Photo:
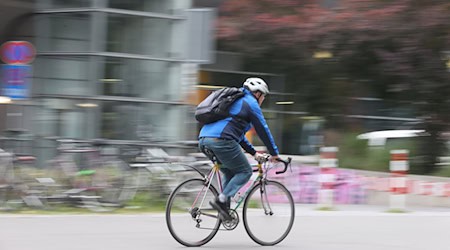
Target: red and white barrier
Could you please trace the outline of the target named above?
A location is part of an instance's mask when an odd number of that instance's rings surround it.
[[[445,197],[450,197],[450,182],[434,182],[426,181],[411,179],[406,179],[406,190],[403,191],[407,194],[428,196]],[[365,177],[365,181],[367,185],[367,189],[375,191],[384,192],[388,191],[390,192],[395,191],[391,188],[392,178],[378,177]],[[401,191],[401,189],[395,190],[396,191]]]
[[[433,186],[433,195],[437,197],[445,197],[446,195],[445,184],[447,183],[439,182],[435,182]]]
[[[393,209],[404,209],[406,205],[406,201],[408,198],[408,204],[429,206],[450,207],[450,178],[419,176],[407,176],[408,168],[408,156],[407,151],[395,151],[391,153],[400,153],[393,155],[390,164],[391,173],[389,177],[385,176],[368,176],[363,178],[367,189],[378,193],[389,192],[389,206]],[[374,195],[368,198],[372,202],[380,202],[379,198],[385,196],[379,196],[374,193],[368,193]]]
[[[444,196],[450,198],[450,183],[445,183],[444,187],[445,189],[444,194],[446,195]]]
[[[413,190],[411,190],[411,192],[412,194],[421,195],[431,196],[433,193],[433,183],[428,181],[414,181]]]
[[[364,183],[363,189],[376,191],[367,193],[371,202],[375,204],[388,202],[391,209],[405,210],[407,198],[409,204],[413,206],[417,205],[450,207],[450,179],[447,178],[407,175],[409,170],[409,150],[391,150],[391,160],[389,164],[390,171],[390,175],[383,173],[372,173],[378,176],[369,176],[373,175],[368,172],[368,176],[360,176]],[[336,185],[339,185],[336,174],[338,165],[337,153],[339,148],[333,147],[325,147],[320,149],[319,167],[320,165],[320,174],[318,180],[321,188],[318,191],[317,204],[321,207],[332,207],[334,202],[336,202]],[[376,194],[383,192],[386,194],[380,195]]]
[[[321,170],[319,178],[320,185],[320,189],[318,192],[318,203],[319,207],[324,208],[331,208],[333,205],[334,195],[333,187],[335,183],[336,179],[336,169],[338,166],[338,161],[337,157],[338,147],[322,147],[320,150],[319,166]]]
[[[390,169],[391,173],[390,184],[390,193],[391,191],[390,200],[390,208],[393,209],[401,209],[401,210],[405,209],[407,189],[407,179],[406,174],[409,169],[408,156],[408,150],[391,150],[391,154]]]

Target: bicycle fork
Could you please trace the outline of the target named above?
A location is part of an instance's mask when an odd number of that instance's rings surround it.
[[[260,193],[261,197],[261,201],[264,211],[265,215],[269,215],[271,216],[273,215],[273,211],[272,210],[269,202],[267,193],[266,188],[266,182],[265,180],[261,180]]]

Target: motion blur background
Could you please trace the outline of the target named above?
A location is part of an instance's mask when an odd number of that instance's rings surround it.
[[[201,126],[194,118],[195,106],[213,91],[226,86],[240,87],[247,77],[262,77],[269,85],[271,92],[261,107],[283,158],[292,157],[291,168],[283,175],[268,170],[268,179],[278,181],[287,187],[295,202],[296,220],[288,238],[281,243],[284,249],[363,249],[449,249],[450,163],[450,0],[70,0],[0,0],[0,249],[150,249],[173,249],[179,246],[163,228],[168,220],[163,216],[169,195],[186,179],[204,177],[212,164],[197,148],[197,137]],[[235,249],[249,249],[253,246],[240,225],[235,232],[219,233],[214,240],[215,247],[231,246]],[[180,201],[179,216],[187,215],[195,235],[202,219],[191,220],[199,208]],[[245,136],[261,151],[266,150],[252,129]],[[183,188],[179,196],[198,197],[198,188]],[[265,188],[265,197],[279,199],[279,194]],[[258,208],[258,202],[251,201],[249,208]],[[285,206],[271,203],[272,209]],[[62,216],[46,216],[55,213],[66,214]],[[96,216],[106,212],[114,215]]]
[[[317,155],[320,146],[338,146],[341,167],[388,171],[389,147],[410,149],[412,173],[450,176],[445,159],[449,155],[448,140],[450,101],[450,3],[444,0],[404,0],[394,1],[372,0],[225,0],[219,1],[159,0],[1,0],[0,39],[2,44],[12,41],[26,41],[30,43],[10,42],[8,46],[2,46],[0,124],[3,149],[36,156],[38,167],[45,168],[46,162],[57,154],[55,138],[89,139],[100,138],[117,141],[148,141],[161,144],[194,145],[200,127],[193,117],[194,107],[212,90],[225,86],[240,86],[248,76],[261,77],[268,82],[272,93],[263,105],[263,111],[282,153],[292,155]],[[369,147],[366,140],[358,139],[357,135],[367,132],[392,129],[420,130],[415,136],[390,143],[393,138]],[[184,154],[197,151],[193,145],[191,149],[172,147],[173,153]],[[263,146],[252,132],[248,136],[258,146]]]

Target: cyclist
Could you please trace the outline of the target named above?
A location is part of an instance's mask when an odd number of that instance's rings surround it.
[[[228,212],[230,197],[234,196],[244,184],[248,182],[252,174],[252,169],[241,148],[258,160],[264,156],[257,152],[249,141],[245,138],[245,133],[253,126],[261,139],[267,148],[271,156],[270,160],[274,161],[278,158],[279,152],[262,112],[260,107],[269,91],[268,86],[262,78],[251,77],[247,79],[243,84],[242,90],[244,91],[245,95],[233,103],[229,112],[229,117],[203,126],[199,135],[199,149],[206,154],[205,148],[212,151],[221,164],[221,171],[223,175],[223,190],[215,201],[210,202],[211,206],[218,211],[225,221],[232,219]]]

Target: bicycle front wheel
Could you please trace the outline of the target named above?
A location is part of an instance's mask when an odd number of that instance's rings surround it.
[[[260,245],[267,246],[275,245],[282,241],[289,233],[293,225],[295,214],[295,208],[293,199],[291,194],[281,183],[274,181],[264,180],[251,189],[244,203],[243,212],[243,220],[245,228],[250,238]]]
[[[201,179],[191,179],[182,183],[174,189],[168,199],[166,207],[166,222],[171,235],[181,244],[189,247],[200,246],[205,244],[213,238],[219,229],[221,222],[218,216],[218,212],[211,207],[209,202],[214,200],[218,196],[218,192],[212,185],[208,187],[208,183]]]

